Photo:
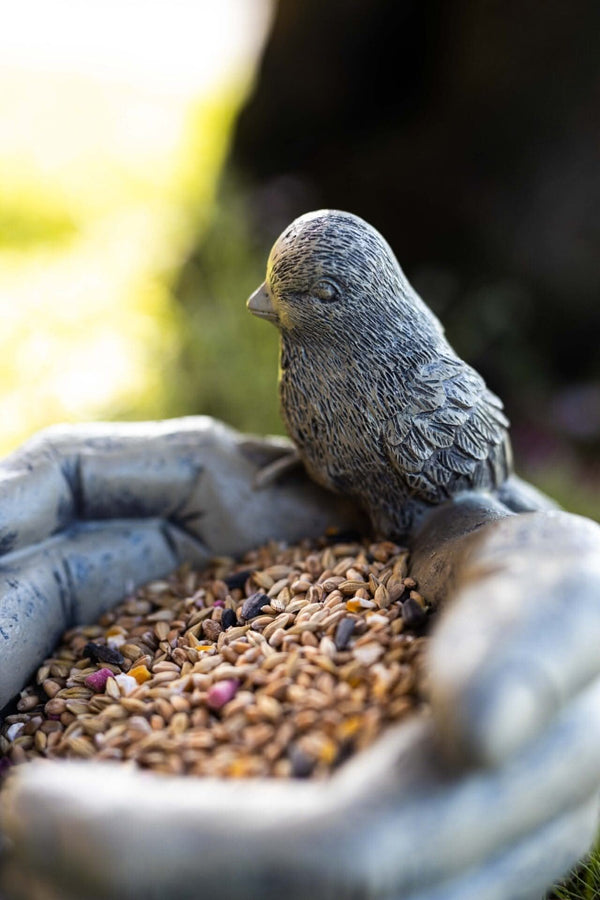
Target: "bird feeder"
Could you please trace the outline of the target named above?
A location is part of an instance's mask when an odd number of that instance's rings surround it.
[[[92,762],[38,762],[17,767],[0,794],[0,825],[5,846],[2,885],[9,900],[184,898],[358,900],[533,900],[589,850],[597,825],[597,793],[600,782],[600,529],[592,522],[561,511],[513,474],[502,404],[447,344],[440,324],[413,292],[383,238],[357,217],[328,212],[304,216],[283,233],[271,254],[266,281],[249,301],[251,311],[274,322],[282,332],[281,388],[284,417],[306,469],[290,469],[292,445],[288,441],[250,439],[209,418],[49,429],[0,464],[0,707],[11,702],[68,627],[93,621],[137,586],[166,575],[184,560],[200,567],[213,556],[238,555],[268,540],[291,541],[323,534],[328,528],[370,530],[407,540],[418,589],[441,610],[426,654],[431,711],[399,723],[323,781],[170,777],[139,771],[129,765]],[[365,304],[370,291],[385,302]],[[234,696],[224,688],[214,704]]]
[[[596,791],[600,776],[597,668],[600,534],[594,523],[553,509],[515,515],[497,498],[473,492],[436,508],[411,540],[412,564],[422,590],[445,608],[431,640],[429,659],[433,686],[431,716],[393,728],[369,750],[349,761],[326,783],[169,778],[91,762],[33,764],[21,767],[0,796],[5,847],[3,874],[7,897],[198,897],[307,897],[495,898],[536,896],[589,848],[596,825]],[[0,471],[3,539],[0,682],[2,704],[13,698],[67,626],[93,620],[135,584],[165,574],[185,558],[200,564],[214,554],[237,554],[272,536],[285,541],[322,533],[329,525],[353,527],[365,519],[348,503],[314,486],[301,471],[257,491],[256,474],[289,450],[285,442],[250,440],[207,418],[158,423],[50,429],[5,461]]]

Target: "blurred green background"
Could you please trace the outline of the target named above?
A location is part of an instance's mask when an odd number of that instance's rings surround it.
[[[381,228],[411,280],[443,320],[452,343],[503,398],[511,418],[518,470],[570,508],[600,518],[600,252],[600,202],[598,89],[600,85],[600,6],[592,0],[544,4],[543,17],[535,1],[489,3],[365,0],[239,0],[82,4],[74,0],[24,0],[5,15],[0,44],[0,452],[8,452],[39,428],[60,421],[151,418],[208,412],[250,432],[282,432],[276,401],[277,338],[275,330],[247,315],[244,300],[263,277],[267,250],[289,219],[312,208],[331,206],[354,211]]]

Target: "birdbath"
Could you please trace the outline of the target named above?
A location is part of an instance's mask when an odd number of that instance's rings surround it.
[[[216,555],[238,555],[270,539],[289,541],[318,536],[329,528],[369,530],[407,543],[420,591],[440,609],[427,651],[430,711],[389,729],[376,743],[344,764],[326,782],[157,776],[118,764],[54,761],[17,766],[0,795],[0,825],[4,839],[3,886],[8,898],[206,897],[377,898],[412,900],[493,900],[536,898],[588,850],[595,834],[600,776],[600,529],[591,521],[563,512],[513,474],[505,416],[499,401],[446,343],[441,326],[409,286],[385,241],[365,223],[349,214],[322,212],[300,218],[281,235],[270,257],[266,282],[249,300],[250,310],[276,323],[282,333],[281,384],[282,412],[293,441],[250,438],[206,417],[148,423],[60,427],[42,433],[0,464],[0,707],[10,703],[68,626],[95,620],[136,586],[167,574],[184,560],[200,566]]]

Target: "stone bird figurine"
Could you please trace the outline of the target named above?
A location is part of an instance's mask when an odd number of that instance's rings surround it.
[[[457,356],[445,337],[440,322],[411,287],[387,242],[374,227],[355,215],[332,209],[303,214],[286,228],[274,244],[268,260],[266,280],[248,299],[249,311],[276,324],[281,336],[279,383],[281,410],[286,427],[311,478],[326,487],[354,498],[367,512],[378,535],[403,539],[431,507],[466,489],[495,490],[505,482],[512,469],[511,448],[501,401],[486,386],[481,376]]]

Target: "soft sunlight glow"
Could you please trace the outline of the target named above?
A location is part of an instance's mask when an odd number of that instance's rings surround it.
[[[105,0],[95,3],[82,0],[20,0],[3,9],[0,33],[0,58],[3,66],[24,66],[31,72],[58,72],[82,75],[104,80],[143,84],[150,90],[172,92],[188,95],[213,89],[229,78],[238,76],[253,62],[257,48],[263,37],[271,9],[268,0]]]
[[[107,416],[139,408],[151,416],[161,409],[161,359],[173,350],[171,282],[210,207],[235,112],[248,88],[271,13],[269,0],[104,0],[99,4],[76,0],[21,0],[3,11],[0,33],[0,423],[0,451],[9,450],[39,427],[59,421]]]

